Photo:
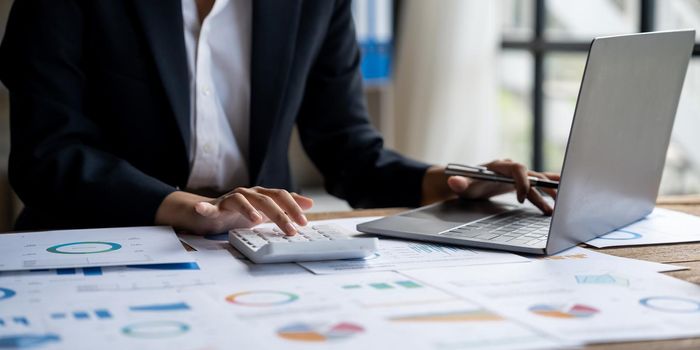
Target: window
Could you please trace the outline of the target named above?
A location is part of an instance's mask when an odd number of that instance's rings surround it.
[[[700,27],[700,0],[503,0],[502,27],[501,91],[500,102],[504,126],[503,137],[514,137],[504,149],[514,158],[529,157],[532,169],[560,171],[590,41],[596,36],[636,32]],[[661,194],[700,193],[700,139],[696,136],[700,130],[700,81],[700,32],[686,78],[662,181]],[[528,154],[517,148],[529,143]],[[519,126],[521,135],[514,131]]]

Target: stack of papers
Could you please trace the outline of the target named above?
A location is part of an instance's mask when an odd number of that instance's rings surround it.
[[[592,343],[700,337],[700,287],[658,273],[684,267],[617,257],[578,247],[549,257],[525,257],[514,254],[381,238],[378,255],[361,259],[292,264],[253,264],[232,249],[221,236],[180,236],[198,251],[186,252],[170,228],[151,227],[12,234],[0,235],[0,348],[69,349],[128,349],[308,349],[312,347],[346,349],[392,347],[411,349],[566,349]],[[656,211],[653,218],[632,229],[650,239],[654,235],[668,239],[669,226],[658,224],[663,218],[676,222],[674,212]],[[334,220],[329,223],[354,228],[357,223],[375,218]],[[691,239],[693,234],[690,229],[675,239]]]

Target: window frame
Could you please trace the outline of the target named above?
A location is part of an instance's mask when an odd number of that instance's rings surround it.
[[[531,96],[532,108],[532,151],[531,168],[537,171],[543,171],[545,162],[544,145],[545,134],[544,93],[545,68],[544,63],[547,56],[554,53],[587,53],[590,47],[590,41],[572,40],[548,40],[545,35],[547,8],[546,0],[534,0],[532,6],[534,7],[533,12],[532,33],[529,39],[524,40],[503,38],[501,44],[502,50],[517,51],[528,51],[532,57],[532,92]],[[640,12],[638,28],[638,32],[647,32],[655,30],[655,0],[638,0]],[[700,56],[700,44],[696,43],[691,56],[696,57]]]

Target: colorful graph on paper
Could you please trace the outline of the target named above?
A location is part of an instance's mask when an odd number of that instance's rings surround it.
[[[184,322],[176,321],[147,321],[143,322],[131,324],[124,326],[121,330],[124,335],[135,338],[147,338],[154,339],[174,337],[185,333],[190,330],[190,326]]]
[[[495,321],[501,321],[505,319],[497,314],[484,309],[477,309],[473,310],[461,310],[445,312],[427,313],[406,315],[391,317],[390,321],[411,322],[472,322]]]
[[[127,227],[125,228],[88,229],[39,232],[25,232],[0,235],[0,271],[9,271],[96,267],[150,264],[181,263],[193,262],[193,258],[184,248],[172,229],[167,227]]]
[[[640,299],[639,303],[647,308],[662,312],[673,313],[700,313],[700,300],[697,300],[683,297],[667,296],[653,296]]]
[[[299,299],[299,295],[290,292],[271,290],[259,290],[257,291],[244,291],[235,293],[227,296],[225,300],[230,303],[242,306],[261,307],[265,307],[276,306],[291,303]]]
[[[280,328],[277,332],[278,336],[284,339],[295,341],[308,342],[324,342],[341,340],[351,338],[360,334],[365,331],[362,326],[352,323],[347,322],[333,323],[313,323],[299,322]]]
[[[599,310],[593,307],[581,304],[566,305],[562,304],[538,304],[530,307],[529,310],[538,315],[553,318],[569,319],[578,318],[589,318],[599,313]]]

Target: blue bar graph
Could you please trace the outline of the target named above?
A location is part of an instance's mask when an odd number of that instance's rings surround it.
[[[66,314],[64,313],[53,313],[49,316],[53,319],[64,319],[66,318]]]
[[[178,302],[180,303],[162,304],[144,305],[138,306],[134,306],[128,308],[132,311],[177,311],[190,310],[189,305],[183,302]]]
[[[0,348],[5,349],[14,349],[37,348],[52,343],[57,343],[61,339],[59,335],[51,333],[45,334],[28,334],[6,335],[0,335]]]
[[[10,319],[6,319],[0,318],[0,327],[3,327],[8,326],[11,324],[26,326],[29,326],[30,324],[29,320],[25,317],[21,316],[15,316]],[[1,346],[0,349],[2,348]]]
[[[74,315],[75,319],[82,320],[89,319],[90,317],[88,313],[83,311],[77,311],[73,312],[73,317]]]
[[[29,322],[27,318],[23,317],[13,317],[13,322],[16,324],[20,324],[25,326],[29,326]]]
[[[82,269],[70,268],[48,269],[38,269],[30,270],[26,273],[34,273],[47,275],[54,274],[61,276],[73,276],[81,274],[87,277],[102,276],[104,273],[103,268],[99,267],[87,267]],[[196,262],[189,262],[185,263],[152,264],[138,265],[126,265],[126,267],[130,269],[153,270],[199,270],[200,268]],[[2,299],[2,295],[0,292],[0,299]]]
[[[127,265],[128,268],[151,269],[156,270],[199,270],[200,268],[196,262],[189,262],[187,263],[179,263],[157,264],[133,265]]]
[[[104,309],[97,309],[99,310],[95,310],[95,315],[100,319],[111,319],[112,317],[111,313],[108,310]]]
[[[106,309],[96,309],[91,312],[89,311],[84,311],[60,312],[55,312],[50,314],[50,318],[54,320],[60,320],[73,319],[82,321],[83,320],[92,320],[90,319],[104,320],[113,319],[112,313]],[[94,314],[94,317],[91,316],[91,313]]]
[[[11,318],[11,323],[16,325],[29,326],[30,326],[30,322],[29,321],[26,317],[20,316],[16,316]],[[10,322],[9,318],[8,320],[0,318],[0,327],[2,327],[9,326]]]
[[[85,276],[98,276],[103,274],[102,271],[101,267],[86,267],[82,269]]]

